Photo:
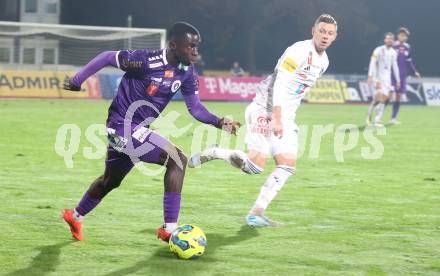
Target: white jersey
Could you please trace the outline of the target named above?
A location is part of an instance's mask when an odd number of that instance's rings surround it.
[[[304,96],[328,68],[329,62],[326,52],[318,54],[311,39],[304,41],[300,41],[287,48],[278,61],[273,74],[269,75],[266,79],[262,81],[260,87],[257,91],[254,101],[257,105],[264,107],[271,114],[273,106],[281,106],[282,114],[282,120],[286,122],[294,122],[297,110]]]
[[[378,47],[374,50],[370,60],[368,76],[373,77],[374,80],[381,82],[385,86],[391,86],[391,82],[392,70],[396,80],[400,83],[399,70],[397,60],[397,53],[393,47],[387,47],[386,44]]]

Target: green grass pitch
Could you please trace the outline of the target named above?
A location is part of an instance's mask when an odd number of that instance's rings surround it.
[[[305,151],[297,166],[297,174],[288,181],[267,212],[268,216],[286,223],[280,228],[254,229],[244,226],[244,216],[253,203],[263,182],[273,167],[272,161],[262,175],[253,176],[245,175],[221,162],[213,162],[200,169],[188,169],[184,186],[180,223],[193,223],[205,231],[208,241],[206,254],[196,261],[181,261],[172,256],[165,244],[155,238],[154,232],[162,221],[162,176],[147,177],[134,169],[119,188],[112,192],[86,219],[84,225],[85,241],[73,242],[67,226],[58,216],[63,208],[74,207],[91,181],[103,172],[104,161],[84,158],[83,149],[92,145],[85,138],[85,131],[90,124],[105,123],[109,101],[58,100],[0,100],[0,275],[228,275],[232,274],[299,275],[440,275],[440,107],[403,107],[399,118],[403,125],[388,127],[386,136],[379,136],[385,150],[381,159],[365,160],[360,156],[361,147],[368,145],[362,138],[355,148],[344,155],[345,162],[336,162],[333,147],[334,135],[324,135],[318,159],[309,157],[310,130],[308,135]],[[319,125],[352,123],[362,126],[367,106],[331,105],[304,105],[298,110],[298,124]],[[62,158],[53,149],[58,128],[65,123],[77,124],[81,130],[81,142],[73,160],[74,168],[67,168]],[[245,103],[207,103],[208,108],[218,114],[229,114],[243,121]],[[175,102],[168,107],[165,113],[175,110],[182,114],[176,124],[181,127],[193,122],[192,128],[201,125],[189,116],[183,103]],[[193,135],[189,133],[172,141],[189,154]]]

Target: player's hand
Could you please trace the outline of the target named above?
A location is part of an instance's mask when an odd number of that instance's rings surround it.
[[[64,82],[63,87],[64,90],[75,91],[80,91],[81,89],[81,87],[79,86],[77,86],[73,83],[72,78],[66,78]]]
[[[396,89],[399,90],[400,88],[400,82],[396,82]]]
[[[219,123],[219,128],[220,128],[228,133],[233,134],[231,135],[236,135],[237,130],[241,127],[241,123],[228,118],[226,118],[225,117],[221,119]]]
[[[419,72],[415,72],[415,75],[417,78],[421,78],[421,76]]]
[[[281,139],[283,136],[283,127],[281,123],[282,122],[280,122],[276,120],[275,119],[272,127],[273,135],[274,133],[275,137],[277,137]]]

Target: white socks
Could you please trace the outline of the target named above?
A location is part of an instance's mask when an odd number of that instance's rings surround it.
[[[164,223],[164,227],[167,232],[173,232],[177,227],[177,222],[173,223]]]
[[[259,174],[264,170],[252,162],[244,152],[240,150],[234,150],[219,148],[215,148],[213,152],[214,158],[219,159],[225,160],[233,166],[240,169],[244,172],[250,174]]]
[[[269,176],[264,184],[261,188],[260,193],[250,213],[250,214],[254,214],[256,210],[263,211],[267,208],[271,201],[273,200],[284,185],[288,178],[295,173],[295,168],[293,167],[278,165],[274,170]]]
[[[368,109],[368,111],[367,115],[369,120],[371,120],[372,113],[377,104],[377,102],[373,101],[372,101]]]
[[[76,210],[75,208],[72,216],[75,221],[82,221],[84,218],[84,216],[80,215]]]
[[[385,108],[385,104],[383,103],[379,103],[376,107],[376,113],[375,122],[381,122],[381,119]]]

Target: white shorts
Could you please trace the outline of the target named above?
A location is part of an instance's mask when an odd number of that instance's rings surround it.
[[[253,102],[247,106],[245,113],[246,127],[246,136],[245,141],[248,147],[248,150],[258,151],[267,155],[271,154],[272,156],[284,153],[294,154],[296,157],[298,152],[298,128],[294,122],[283,123],[283,136],[280,138],[273,135],[271,125],[271,116],[264,107],[262,107]]]
[[[389,96],[390,92],[393,92],[394,90],[394,88],[391,83],[391,79],[389,80],[384,80],[378,79],[377,81],[381,82],[380,83],[380,88],[375,88],[374,91],[375,94],[379,92],[387,96]]]

